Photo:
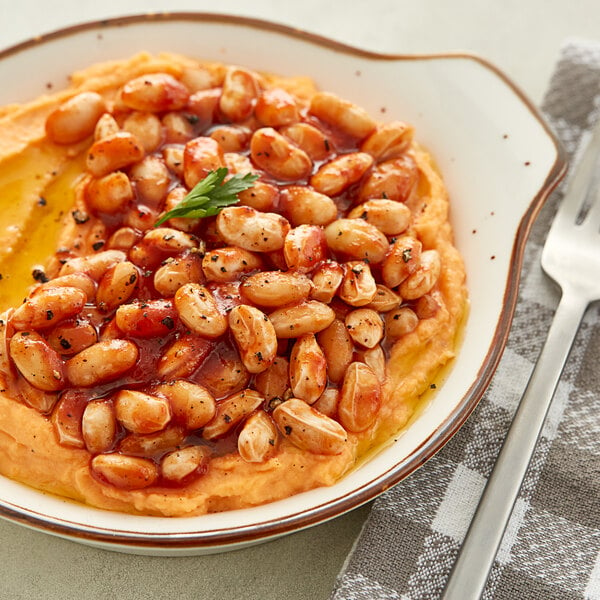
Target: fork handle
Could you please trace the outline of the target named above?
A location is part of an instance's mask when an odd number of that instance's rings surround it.
[[[514,417],[513,421],[482,496],[443,594],[441,600],[478,600],[482,595],[493,563],[532,456],[554,393],[588,303],[587,299],[572,291],[565,290],[556,311],[543,348]]]

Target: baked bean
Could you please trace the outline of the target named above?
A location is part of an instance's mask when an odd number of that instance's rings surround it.
[[[275,358],[277,350],[277,339],[273,325],[266,315],[255,307],[247,305],[240,305],[233,308],[228,314],[229,327],[239,351],[243,364],[250,373],[258,373],[263,371],[271,365]]]
[[[377,128],[361,145],[361,151],[371,154],[377,162],[383,161],[394,158],[400,155],[408,149],[412,141],[414,132],[414,128],[406,123],[399,121],[394,121],[389,123],[381,124]]]
[[[177,324],[178,314],[171,299],[147,300],[146,301],[138,300],[128,304],[121,304],[117,309],[115,315],[115,322],[120,331],[127,335],[142,338],[163,337],[173,330]]]
[[[87,450],[91,453],[96,454],[109,451],[113,446],[115,442],[117,429],[117,424],[113,407],[110,403],[104,400],[91,400],[86,406],[82,418],[82,434]]]
[[[254,163],[277,179],[283,181],[294,181],[306,179],[311,173],[313,164],[311,159],[304,151],[297,147],[273,128],[266,127],[257,130],[253,133],[250,144],[251,158]]]
[[[417,239],[409,235],[405,235],[396,239],[390,247],[390,251],[383,261],[382,268],[382,276],[385,284],[390,288],[394,288],[398,286],[410,275],[416,271],[420,263],[422,251],[422,243]]]
[[[363,431],[372,425],[376,418],[381,406],[381,386],[377,377],[371,368],[364,363],[354,362],[348,367],[342,384],[338,406],[338,415],[340,422],[347,431],[358,432]]]
[[[186,186],[191,189],[199,182],[207,176],[210,171],[214,171],[224,166],[224,160],[223,149],[215,140],[210,137],[197,137],[188,142],[185,146],[183,156],[183,173]]]
[[[147,434],[162,430],[171,419],[171,408],[167,399],[158,397],[135,390],[120,390],[114,400],[116,419],[129,431],[140,434]]]
[[[339,400],[339,389],[332,387],[325,389],[319,399],[311,406],[316,410],[322,414],[334,419],[337,414],[337,407]]]
[[[184,146],[180,145],[169,145],[162,148],[162,157],[169,171],[175,175],[180,179],[183,179],[184,169]],[[186,189],[184,194],[188,192]]]
[[[293,272],[271,271],[262,271],[244,279],[240,287],[242,294],[255,304],[266,307],[274,307],[299,302],[307,298],[311,290],[311,282],[309,278],[299,273]]]
[[[420,320],[434,317],[440,309],[443,303],[439,294],[440,293],[433,293],[428,293],[418,298],[414,305],[414,311]]]
[[[283,437],[298,447],[311,453],[327,455],[335,455],[342,453],[347,442],[347,434],[343,427],[336,421],[319,412],[302,400],[293,397],[274,408],[273,417],[277,426]]]
[[[407,278],[403,280],[399,287],[399,291],[402,297],[407,300],[414,300],[430,292],[434,285],[436,284],[441,272],[441,259],[438,251],[434,249],[423,251],[420,256],[420,261],[418,266]]]
[[[97,284],[91,277],[81,272],[75,272],[68,274],[59,276],[54,278],[32,291],[32,296],[36,294],[40,291],[49,288],[70,287],[77,288],[84,292],[88,302],[94,301],[96,293]]]
[[[234,67],[227,70],[223,84],[222,91],[219,101],[219,108],[222,114],[228,119],[234,122],[240,122],[248,118],[252,113],[256,99],[258,95],[258,83],[255,75],[251,72],[241,68]]]
[[[191,232],[197,227],[201,219],[197,218],[176,217],[167,220],[164,225],[186,232]],[[185,198],[188,193],[187,189],[182,186],[177,186],[169,191],[165,200],[164,207],[165,212],[177,207],[178,204]]]
[[[82,423],[83,414],[89,399],[83,391],[79,390],[67,389],[61,395],[51,415],[51,421],[59,443],[64,446],[79,448],[85,448],[85,443],[83,438]]]
[[[269,318],[273,324],[278,338],[296,338],[305,334],[314,333],[321,331],[330,325],[333,321],[335,317],[334,311],[326,304],[313,300],[309,300],[298,304],[285,307],[276,310],[269,315]]]
[[[313,334],[308,334],[296,339],[290,355],[290,384],[294,396],[312,405],[322,395],[327,383],[327,362],[324,354]]]
[[[100,454],[94,457],[91,462],[91,469],[104,480],[115,487],[128,490],[142,489],[152,485],[158,480],[158,469],[154,462],[144,458],[129,456],[117,453],[110,454]]]
[[[243,191],[237,195],[241,205],[248,206],[263,212],[268,212],[272,211],[279,201],[279,189],[274,185],[260,181],[255,181],[252,187]],[[245,172],[249,172],[247,169]]]
[[[160,145],[163,140],[163,128],[160,120],[155,114],[148,112],[133,112],[126,117],[123,123],[122,129],[131,134],[137,139],[146,153],[154,152]]]
[[[384,313],[398,307],[402,301],[401,297],[389,288],[381,284],[377,284],[375,294],[371,302],[364,307],[371,309],[379,313]]]
[[[315,225],[299,225],[288,232],[285,238],[283,248],[284,256],[287,267],[301,273],[308,273],[314,269],[318,264],[326,258],[326,243],[324,234],[322,228]]]
[[[173,416],[173,420],[183,424],[186,429],[190,430],[199,429],[208,423],[214,416],[216,409],[216,404],[214,398],[207,389],[197,384],[184,380],[178,380],[159,385],[154,392],[165,397],[169,400]]]
[[[371,199],[353,208],[348,214],[348,218],[361,218],[378,228],[382,232],[387,235],[397,235],[403,232],[408,228],[411,218],[411,211],[405,204],[393,200],[383,199]]]
[[[254,114],[263,125],[276,128],[298,122],[300,118],[300,114],[293,96],[284,90],[279,88],[272,88],[265,90],[258,98],[254,110]]]
[[[275,398],[282,399],[285,397],[286,393],[290,386],[289,381],[289,364],[287,358],[280,356],[276,356],[272,364],[267,369],[256,375],[254,383],[256,390],[264,396],[268,402]]]
[[[97,282],[107,270],[109,268],[116,263],[126,260],[126,254],[118,250],[107,250],[98,253],[86,256],[73,258],[66,261],[62,266],[59,273],[60,276],[69,275],[77,273],[86,275]]]
[[[179,288],[175,295],[175,306],[181,319],[187,327],[197,334],[210,338],[214,338],[219,337],[224,334],[227,329],[227,318],[220,312],[216,302],[212,294],[205,286],[193,283],[189,283]]]
[[[164,297],[173,297],[178,289],[183,285],[190,283],[201,283],[205,280],[202,268],[202,259],[200,254],[192,251],[175,258],[169,258],[165,260],[163,265],[157,269],[154,275],[153,281],[156,291]]]
[[[133,200],[135,198],[135,194],[128,176],[124,172],[117,171],[108,174],[98,179],[91,179],[86,187],[85,197],[87,205],[92,212],[97,213],[115,214],[124,211]]]
[[[158,211],[151,207],[141,203],[135,205],[125,214],[124,225],[143,232],[153,228],[158,218]]]
[[[264,400],[263,396],[256,391],[251,389],[245,389],[225,398],[217,403],[217,409],[213,420],[206,425],[203,430],[202,435],[206,440],[212,440],[224,435],[252,413],[261,405]]]
[[[118,132],[120,130],[120,126],[112,115],[108,113],[104,113],[98,120],[94,128],[94,140],[98,140]]]
[[[212,342],[194,334],[184,334],[175,341],[162,355],[157,364],[157,373],[164,380],[188,377],[192,375],[208,355],[213,348]]]
[[[98,384],[116,379],[131,369],[137,361],[139,352],[137,347],[132,341],[117,339],[102,340],[88,347],[66,361],[65,368],[66,377],[71,385],[81,387],[91,387]]]
[[[87,300],[87,296],[81,289],[74,287],[51,287],[46,284],[38,289],[23,303],[14,310],[11,319],[11,324],[15,329],[20,330],[32,328],[37,329],[44,329],[52,327],[62,320],[80,313]]]
[[[304,186],[289,186],[282,191],[281,196],[280,205],[292,225],[296,226],[304,224],[313,225],[327,225],[335,220],[337,216],[337,207],[331,198],[312,189]]]
[[[145,151],[139,140],[131,133],[125,131],[121,131],[103,138],[94,142],[88,151],[86,161],[86,167],[89,173],[96,177],[102,177],[112,172],[128,166],[139,161],[144,157]]]
[[[360,357],[363,362],[372,369],[381,384],[385,383],[387,369],[386,366],[386,359],[384,351],[380,345],[377,345],[372,348],[368,348],[360,353]]]
[[[376,126],[375,120],[361,107],[356,105],[329,92],[318,92],[312,97],[309,109],[309,113],[317,117],[323,121],[340,129],[347,134],[360,140],[362,140],[375,130]]]
[[[140,275],[137,267],[132,263],[128,261],[123,261],[112,266],[107,270],[100,280],[98,287],[96,298],[97,304],[99,309],[104,312],[108,312],[116,308],[128,300],[132,296],[136,289]]]
[[[220,344],[216,348],[205,360],[202,365],[195,378],[212,393],[215,398],[222,398],[228,395],[241,390],[247,386],[251,376],[242,362],[237,351],[228,344]]]
[[[383,322],[378,313],[371,309],[365,308],[360,308],[350,312],[346,317],[345,321],[345,325],[351,338],[357,344],[369,348],[374,348],[382,340],[384,333]]]
[[[375,265],[384,259],[389,247],[388,241],[384,234],[374,226],[361,219],[351,219],[343,218],[335,221],[328,225],[324,231],[328,247],[334,252],[350,259],[361,260],[367,260]]]
[[[143,238],[144,243],[157,249],[163,252],[181,252],[189,249],[198,248],[199,244],[198,238],[189,234],[173,228],[165,227],[158,227],[148,231]]]
[[[194,474],[200,475],[201,470],[207,463],[210,457],[210,451],[208,448],[199,446],[189,446],[184,448],[179,448],[165,455],[161,462],[161,473],[164,478],[170,481],[181,482],[187,479]]]
[[[215,87],[210,89],[199,90],[191,95],[188,102],[188,111],[198,118],[197,126],[202,130],[210,126],[214,120],[218,109],[222,91],[221,87]]]
[[[338,293],[339,297],[348,304],[355,307],[360,307],[371,303],[377,291],[376,282],[367,263],[360,261],[351,261],[343,264],[344,274]]]
[[[244,424],[239,434],[237,446],[239,454],[246,462],[256,463],[264,462],[273,455],[277,444],[278,434],[276,427],[270,416],[261,409],[248,418]]]
[[[162,159],[154,154],[146,157],[141,161],[131,167],[129,177],[134,184],[139,198],[151,206],[158,207],[164,199],[169,191],[170,179],[168,168]]]
[[[248,156],[233,152],[224,152],[224,160],[225,166],[230,174],[239,174],[244,175],[250,173],[259,174],[259,172],[254,165]],[[249,189],[253,189],[253,187]]]
[[[362,183],[357,197],[360,202],[373,198],[385,198],[396,201],[405,202],[410,196],[417,183],[419,175],[418,169],[414,159],[409,155],[405,154],[398,158],[383,162],[377,165]]]
[[[58,353],[51,347],[41,335],[33,331],[17,332],[10,340],[9,345],[10,356],[21,375],[33,386],[41,390],[50,392],[62,390],[65,386],[64,364]]]
[[[49,334],[47,340],[50,346],[58,353],[64,355],[72,355],[77,353],[97,342],[98,339],[96,330],[92,324],[86,321],[74,320],[76,321],[66,321],[57,325]]]
[[[237,280],[242,275],[256,270],[262,268],[263,262],[259,255],[239,247],[233,246],[229,246],[220,248],[207,252],[202,259],[202,266],[205,277],[210,281],[225,282]]]
[[[326,303],[331,302],[343,280],[344,270],[337,262],[329,260],[323,262],[316,267],[312,273],[312,282],[313,286],[310,294],[310,298],[316,300]]]
[[[327,158],[333,150],[332,145],[324,133],[315,127],[307,123],[295,123],[278,129],[280,133],[290,140],[301,149],[314,161],[321,161]]]
[[[120,101],[126,106],[134,110],[150,112],[162,112],[179,110],[185,107],[190,94],[185,86],[171,75],[166,73],[150,73],[135,78],[127,82],[120,91]]]
[[[129,431],[136,433],[153,433],[165,428],[166,424],[171,420],[171,408],[168,400],[133,390],[121,390],[117,395],[115,399],[115,414],[119,422]]]
[[[42,414],[47,415],[51,413],[59,398],[59,393],[40,390],[32,385],[25,378],[17,378],[17,385],[18,395],[24,403]]]
[[[286,219],[275,213],[263,213],[247,206],[231,206],[223,209],[218,215],[216,221],[216,226],[219,236],[227,243],[233,246],[237,246],[246,250],[258,252],[270,252],[283,248],[285,237],[290,229],[290,225]]]
[[[392,340],[395,340],[415,330],[419,323],[419,319],[415,312],[410,307],[402,307],[385,314],[385,328],[387,337]]]
[[[183,427],[169,424],[164,429],[154,433],[148,434],[141,434],[129,433],[121,440],[118,446],[118,450],[123,453],[128,455],[155,458],[169,451],[179,447],[183,444],[186,436],[186,432]]]
[[[104,99],[97,92],[82,92],[64,102],[47,117],[45,125],[47,137],[55,143],[66,145],[79,142],[93,134],[96,124],[101,116],[107,109]]]
[[[371,167],[373,163],[373,158],[369,154],[358,152],[340,155],[328,162],[324,163],[310,179],[310,184],[316,191],[329,196],[336,196],[340,194],[352,185],[360,181],[365,174]]]
[[[246,150],[251,137],[251,131],[247,128],[239,126],[230,126],[225,125],[213,128],[210,133],[210,137],[217,141],[225,153],[238,153]]]
[[[165,143],[170,144],[184,144],[196,136],[195,125],[191,122],[189,117],[179,112],[169,112],[163,116],[161,122],[162,122],[165,139]]]
[[[339,319],[335,319],[329,326],[317,335],[317,341],[323,351],[327,364],[327,371],[329,379],[335,383],[341,381],[347,368],[352,361],[354,352],[354,345],[343,321]]]

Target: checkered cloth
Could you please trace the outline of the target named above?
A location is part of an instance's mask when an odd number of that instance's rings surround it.
[[[461,431],[426,465],[374,502],[370,515],[336,583],[331,600],[431,600],[440,596],[518,403],[543,344],[558,300],[557,288],[541,272],[540,255],[544,239],[565,186],[560,186],[542,209],[527,246],[519,301],[508,345],[490,388]],[[600,599],[600,305],[596,302],[587,311],[551,407],[543,432],[488,581],[483,599],[540,600]],[[576,155],[582,132],[591,128],[600,110],[600,45],[572,40],[564,45],[542,109],[570,154]]]

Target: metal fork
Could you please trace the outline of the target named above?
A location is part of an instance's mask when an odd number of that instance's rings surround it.
[[[441,600],[475,600],[481,597],[543,425],[547,413],[584,313],[591,302],[600,299],[600,167],[597,163],[600,152],[600,120],[574,172],[564,198],[550,230],[543,250],[541,263],[544,271],[561,287],[562,294],[544,345],[477,509],[443,594]]]

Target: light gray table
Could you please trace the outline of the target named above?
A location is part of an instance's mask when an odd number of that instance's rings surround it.
[[[230,13],[266,19],[294,26],[371,50],[389,53],[416,53],[461,50],[472,51],[492,61],[512,78],[535,103],[541,99],[561,43],[568,37],[600,39],[600,3],[595,0],[526,0],[483,1],[479,0],[409,0],[371,0],[362,3],[345,0],[305,0],[282,2],[275,0],[223,0],[218,4],[205,0],[57,0],[49,4],[39,0],[0,1],[0,47],[6,47],[44,32],[83,21],[154,11],[197,11]],[[316,600],[328,598],[335,578],[368,512],[368,505],[331,522],[272,542],[227,554],[180,558],[143,557],[107,552],[34,532],[0,520],[0,597],[4,600],[72,600],[155,599],[185,600],[256,599]]]

